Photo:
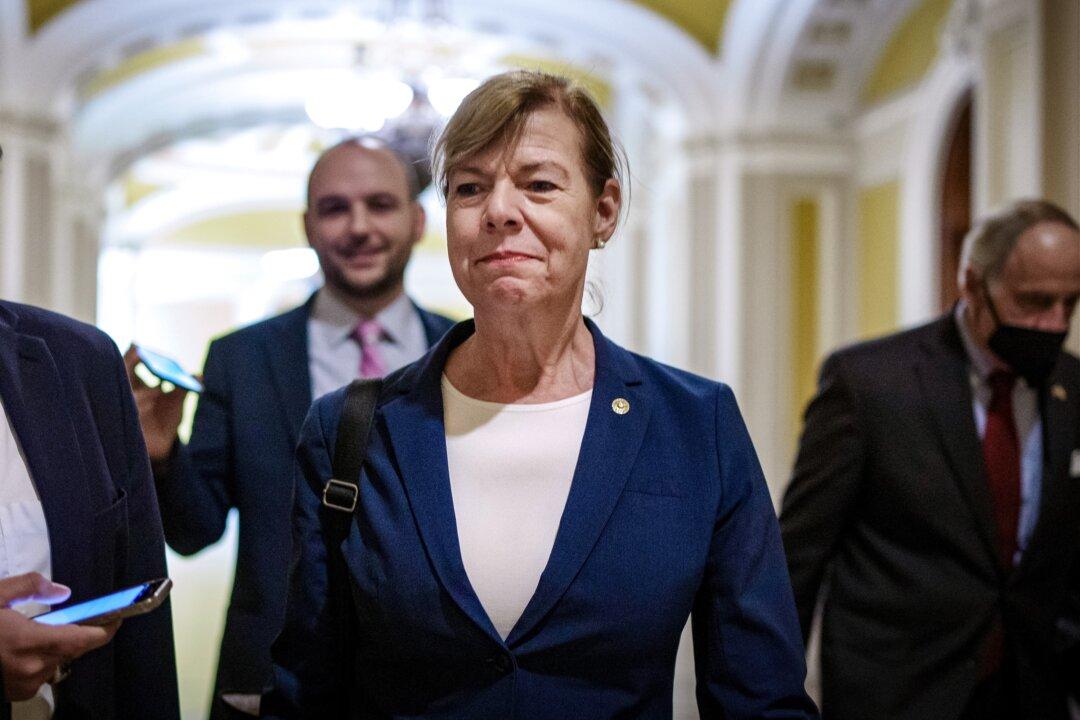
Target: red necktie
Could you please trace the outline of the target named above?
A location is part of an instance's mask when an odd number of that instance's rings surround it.
[[[1021,476],[1019,444],[1013,413],[1012,392],[1016,379],[1015,375],[1001,371],[994,371],[987,380],[993,393],[987,411],[987,419],[983,441],[983,452],[996,525],[998,530],[999,550],[1005,568],[1011,569],[1017,546],[1017,534],[1020,510],[1020,480]]]

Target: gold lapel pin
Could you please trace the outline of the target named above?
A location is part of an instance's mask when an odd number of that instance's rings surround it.
[[[624,415],[628,413],[630,409],[630,403],[624,398],[619,397],[612,401],[612,408],[615,413],[619,415]]]
[[[1059,384],[1054,384],[1051,388],[1051,393],[1054,398],[1061,401],[1066,401],[1068,398],[1068,394],[1064,387]]]

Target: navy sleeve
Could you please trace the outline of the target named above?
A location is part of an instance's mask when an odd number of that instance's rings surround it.
[[[174,456],[156,471],[155,477],[166,541],[176,551],[185,555],[193,554],[219,540],[224,532],[228,513],[233,503],[230,490],[233,481],[232,434],[229,409],[230,388],[226,364],[217,342],[210,345],[204,369],[204,390],[199,399],[193,425],[190,444],[176,443]]]
[[[116,665],[114,677],[116,716],[126,718],[145,717],[148,703],[152,703],[155,717],[164,720],[179,719],[179,705],[171,608],[167,599],[163,605],[150,613],[125,620],[114,639]],[[133,398],[123,362],[118,351],[110,341],[110,355],[106,359],[114,366],[115,394],[119,401],[126,458],[126,477],[116,480],[125,487],[127,495],[127,540],[125,561],[118,564],[120,575],[116,580],[117,587],[127,587],[167,575],[163,536],[154,484]]]
[[[342,407],[343,393],[338,391],[318,400],[311,408],[303,425],[296,457],[292,527],[293,549],[285,624],[271,651],[273,667],[272,689],[262,698],[262,717],[287,718],[315,718],[348,717],[355,642],[351,600],[343,567],[337,573],[329,564],[341,561],[339,548],[327,542],[322,528],[328,511],[321,503],[321,489],[331,476],[333,437]]]
[[[716,411],[717,446],[721,495],[702,583],[693,608],[692,618],[699,712],[703,720],[719,720],[723,718],[818,718],[817,710],[804,689],[806,671],[804,653],[776,517],[760,465],[730,388],[719,386]]]

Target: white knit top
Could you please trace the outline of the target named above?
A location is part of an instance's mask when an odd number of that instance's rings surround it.
[[[449,475],[462,560],[471,585],[498,632],[505,640],[532,597],[550,556],[570,488],[585,429],[592,391],[554,402],[538,404],[503,404],[477,400],[466,396],[452,386],[444,374],[442,383]]]

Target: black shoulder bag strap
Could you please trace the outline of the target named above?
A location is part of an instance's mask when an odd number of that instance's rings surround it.
[[[327,606],[336,606],[344,624],[336,638],[337,656],[344,662],[355,663],[355,659],[346,656],[348,646],[346,638],[355,636],[355,618],[348,590],[349,582],[345,557],[340,547],[348,535],[360,495],[360,479],[378,399],[383,385],[382,379],[361,379],[352,381],[347,389],[337,431],[332,462],[332,477],[323,486],[321,521],[327,556]],[[353,712],[348,717],[357,717],[355,698],[349,700]]]
[[[360,493],[359,485],[361,469],[366,456],[369,438],[374,419],[376,407],[383,383],[382,379],[359,379],[351,382],[347,390],[336,437],[332,466],[332,478],[323,486],[322,505],[335,512],[329,515],[341,519],[332,521],[338,526],[339,543],[347,535],[350,517],[357,507]]]

